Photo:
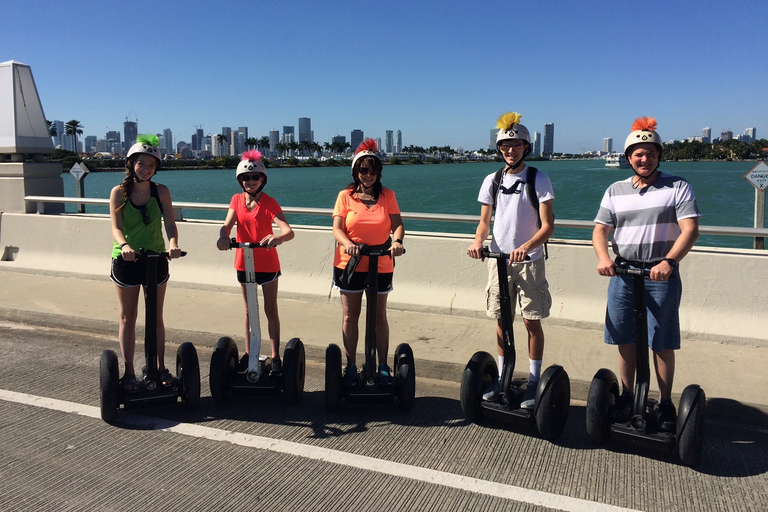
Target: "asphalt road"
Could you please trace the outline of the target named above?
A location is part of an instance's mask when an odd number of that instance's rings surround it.
[[[416,403],[409,413],[392,405],[343,405],[337,413],[325,412],[323,396],[323,365],[309,362],[304,398],[298,405],[289,405],[280,397],[238,397],[220,406],[209,397],[207,369],[212,350],[199,346],[203,396],[197,410],[187,410],[182,404],[119,412],[116,424],[107,424],[99,418],[99,356],[104,348],[118,349],[114,337],[0,322],[0,510],[232,510],[523,510],[765,511],[768,507],[768,430],[722,421],[708,423],[702,461],[695,469],[681,466],[669,455],[619,444],[595,448],[586,435],[584,403],[573,402],[564,434],[554,443],[539,439],[534,428],[497,424],[471,425],[462,417],[457,383],[418,378]],[[176,348],[172,344],[166,354],[169,367]]]

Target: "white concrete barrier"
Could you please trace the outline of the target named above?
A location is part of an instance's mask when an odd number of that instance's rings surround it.
[[[765,341],[768,333],[768,288],[765,283],[768,275],[768,251],[696,248],[680,265],[684,289],[681,310],[681,330],[703,340],[752,343]],[[397,261],[391,305],[402,309],[471,316],[484,316],[484,289],[487,277],[486,264],[466,257],[466,249],[471,242],[470,236],[407,232],[405,245],[408,252]],[[108,276],[112,240],[109,217],[101,215],[47,215],[4,213],[0,217],[0,267],[37,271]],[[554,301],[550,321],[574,326],[603,324],[608,280],[595,273],[596,259],[590,243],[578,241],[551,241],[546,271]],[[280,281],[281,295],[312,300],[336,300],[339,294],[331,288],[333,238],[330,228],[298,226],[294,240],[278,248],[284,274]],[[183,260],[171,262],[172,282],[196,287],[217,286],[236,287],[231,252],[218,251],[215,246],[220,223],[194,220],[179,222],[180,246],[189,253]]]

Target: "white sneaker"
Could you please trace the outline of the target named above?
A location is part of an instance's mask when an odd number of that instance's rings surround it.
[[[498,377],[494,377],[493,381],[490,387],[486,389],[482,396],[482,400],[491,402],[497,400],[500,392],[500,381]]]
[[[528,381],[527,388],[520,405],[520,409],[533,409],[535,404],[536,390],[538,382]]]

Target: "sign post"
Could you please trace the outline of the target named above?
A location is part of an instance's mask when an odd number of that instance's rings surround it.
[[[84,198],[84,179],[86,175],[90,172],[85,164],[76,162],[70,170],[70,174],[74,176],[77,181],[77,198]],[[78,204],[78,213],[85,213],[85,204]]]
[[[768,165],[763,161],[754,166],[744,177],[755,187],[754,228],[764,228],[765,206],[765,191],[768,186]],[[755,237],[753,247],[756,249],[764,249],[764,237]]]

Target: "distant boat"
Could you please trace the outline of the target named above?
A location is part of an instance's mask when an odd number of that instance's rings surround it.
[[[630,166],[624,154],[615,153],[611,153],[605,157],[606,162],[604,167],[611,168],[629,168]]]

